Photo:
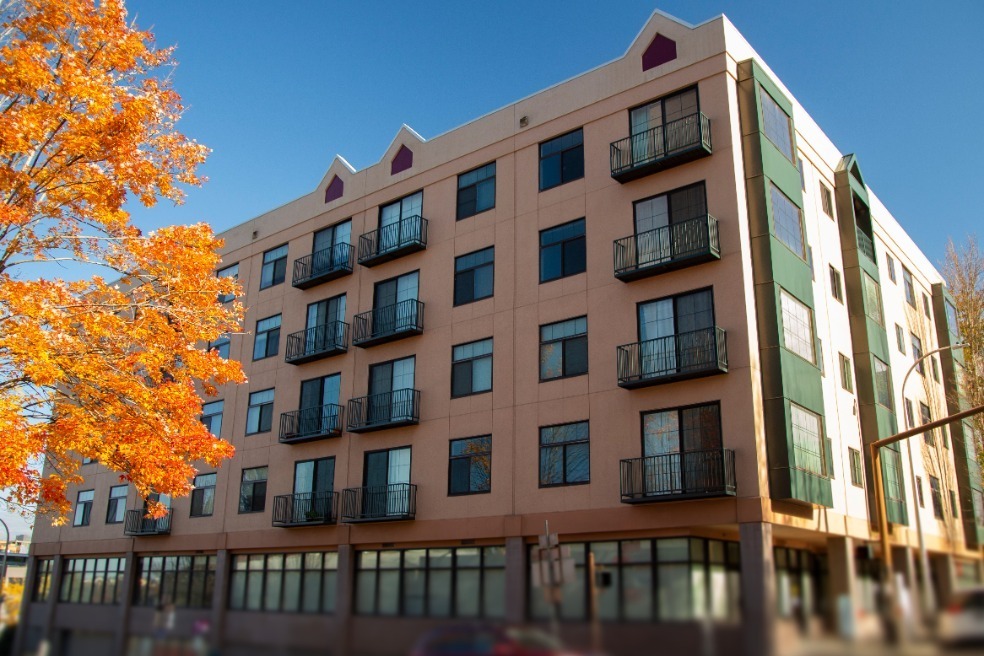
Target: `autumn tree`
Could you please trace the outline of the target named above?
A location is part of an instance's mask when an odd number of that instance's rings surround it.
[[[199,420],[202,394],[214,394],[217,385],[244,380],[241,367],[202,346],[240,328],[242,309],[238,303],[219,304],[218,296],[237,292],[235,280],[215,277],[220,243],[205,224],[171,227],[144,234],[131,223],[126,203],[181,202],[182,186],[202,183],[196,171],[208,150],[175,129],[183,107],[166,74],[173,63],[171,49],[157,49],[150,34],[129,23],[123,0],[0,0],[0,436],[0,486],[11,504],[38,503],[38,510],[63,514],[70,508],[65,486],[78,480],[80,458],[91,458],[116,471],[143,495],[153,492],[177,496],[188,493],[197,460],[215,466],[233,454],[232,446],[213,437]],[[50,276],[64,262],[71,263],[72,280]]]

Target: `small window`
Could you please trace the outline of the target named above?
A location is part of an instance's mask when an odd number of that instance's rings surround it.
[[[911,343],[913,360],[916,362],[916,371],[921,375],[925,375],[925,362],[923,359],[923,349],[921,339],[914,334],[910,334],[910,339]]]
[[[921,476],[916,476],[916,489],[917,493],[918,503],[921,508],[925,508],[924,495],[923,484],[923,480]]]
[[[94,490],[86,490],[78,492],[73,523],[74,526],[87,526],[90,524],[91,512],[94,496]]]
[[[934,516],[938,519],[942,520],[944,518],[944,514],[941,490],[939,479],[937,477],[930,475],[931,498],[933,506]]]
[[[920,402],[921,425],[925,425],[932,422],[932,415],[930,407],[927,404]],[[935,446],[936,440],[936,434],[935,429],[930,429],[924,432],[924,441],[931,446]]]
[[[469,438],[450,440],[449,476],[448,491],[449,496],[483,493],[491,492],[491,435]]]
[[[940,381],[938,360],[934,355],[928,360],[930,361],[932,377],[933,377],[934,381],[938,382]]]
[[[945,300],[944,303],[945,312],[948,331],[959,338],[960,334],[957,312],[956,307],[949,300]]]
[[[824,353],[823,348],[823,344],[821,339],[817,338],[817,350],[818,354],[817,363],[822,377],[826,377],[825,364]]]
[[[930,301],[928,295],[922,293],[923,307],[924,315],[928,318],[932,318],[931,314]]]
[[[216,341],[208,343],[208,350],[216,350],[219,356],[220,357],[228,360],[230,356],[230,349],[231,341],[229,336],[221,336]]]
[[[128,485],[119,485],[110,488],[109,499],[107,509],[106,524],[118,524],[124,521],[126,509],[126,500],[128,492]]]
[[[903,266],[902,268],[905,298],[908,304],[914,308],[916,305],[916,300],[913,279],[911,272]]]
[[[903,354],[906,354],[905,343],[904,329],[900,325],[896,324],[895,325],[898,351]]]
[[[830,283],[832,296],[839,302],[843,303],[843,295],[842,276],[840,272],[832,266],[830,266]]]
[[[457,306],[493,296],[494,290],[494,246],[455,258],[454,293],[454,305]]]
[[[831,190],[826,185],[821,182],[819,184],[822,209],[825,214],[830,218],[834,218],[834,210]]]
[[[790,295],[785,290],[781,290],[780,298],[782,312],[783,334],[783,341],[786,349],[798,355],[811,363],[816,365],[816,358],[812,326],[812,311],[805,305]]]
[[[801,190],[805,191],[806,187],[805,178],[804,162],[803,162],[802,158],[797,158],[797,169],[799,173],[801,184]]]
[[[452,398],[492,391],[492,365],[493,339],[487,339],[460,345],[453,347],[452,356]]]
[[[802,214],[800,209],[781,191],[773,184],[771,188],[771,199],[775,236],[801,259],[805,260],[806,256],[802,225]]]
[[[540,380],[545,381],[560,378],[580,375],[588,373],[587,330],[587,317],[581,317],[540,326]]]
[[[264,252],[261,272],[260,289],[263,289],[283,283],[285,280],[287,263],[288,245],[284,244],[274,249]]]
[[[862,272],[864,299],[865,315],[879,325],[884,325],[884,316],[879,283],[866,272]]]
[[[265,505],[268,469],[265,465],[261,467],[246,468],[242,470],[239,511],[241,513],[263,512]]]
[[[568,485],[590,482],[589,439],[589,423],[586,421],[574,423],[540,428],[540,487]]]
[[[583,218],[548,229],[540,232],[540,282],[542,283],[584,272],[586,267],[585,221]]]
[[[462,174],[458,176],[457,203],[456,219],[460,220],[491,209],[495,207],[496,173],[496,163],[492,162],[486,165]]]
[[[583,137],[582,128],[573,131],[540,144],[539,149],[540,164],[539,169],[539,190],[543,191],[577,179],[583,178],[584,170]]]
[[[889,278],[892,283],[897,283],[895,267],[895,261],[891,254],[886,253],[886,264]]]
[[[876,402],[881,405],[890,409],[893,407],[892,398],[892,393],[889,366],[885,363],[876,357],[873,357],[873,375],[875,386],[876,398]]]
[[[211,433],[216,437],[220,436],[221,431],[224,401],[220,400],[203,404],[201,421]]]
[[[264,319],[258,321],[256,327],[256,334],[254,344],[253,360],[257,360],[274,356],[278,353],[280,336],[281,320],[281,315],[279,314],[274,316]]]
[[[906,428],[910,429],[914,427],[914,412],[912,400],[904,397],[904,409],[906,421]]]
[[[230,277],[238,281],[238,263],[237,263],[217,271],[217,277]],[[220,294],[218,300],[221,303],[229,302],[235,299],[235,294]]]
[[[215,490],[217,476],[216,472],[207,474],[200,474],[195,477],[191,500],[191,508],[190,517],[196,517],[210,516],[214,513]]]
[[[763,131],[765,135],[788,160],[793,161],[792,133],[790,117],[786,113],[763,87],[760,94],[762,107]]]
[[[957,497],[955,491],[949,489],[950,503],[951,507],[952,515],[955,519],[959,517]]]
[[[853,375],[851,361],[848,357],[843,354],[839,354],[840,371],[842,388],[849,392],[853,392]]]
[[[271,431],[272,423],[274,400],[274,389],[268,389],[262,391],[254,392],[249,395],[249,404],[247,414],[246,434],[251,434]]]
[[[861,455],[859,450],[853,448],[849,448],[849,453],[851,473],[851,481],[854,486],[863,487],[863,473]]]

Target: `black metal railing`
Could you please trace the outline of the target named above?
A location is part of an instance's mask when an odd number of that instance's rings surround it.
[[[281,418],[279,440],[283,443],[300,442],[325,437],[333,437],[340,436],[342,432],[342,426],[343,408],[335,403],[282,413]]]
[[[395,304],[377,308],[354,316],[353,321],[353,344],[359,346],[367,346],[393,340],[401,337],[419,334],[423,331],[424,305],[421,301],[414,299],[409,299]]]
[[[622,501],[626,503],[665,500],[670,498],[736,495],[735,459],[733,450],[727,449],[691,451],[620,460],[620,485]]]
[[[342,521],[348,523],[379,521],[389,521],[414,519],[416,511],[416,485],[407,483],[345,489],[342,493]]]
[[[142,509],[133,509],[126,511],[124,522],[124,534],[128,536],[142,536],[165,535],[170,533],[172,512],[169,508],[166,515],[160,518],[146,518],[146,510]]]
[[[343,242],[294,260],[293,268],[292,285],[302,289],[352,272],[353,268],[355,248],[350,244]]]
[[[337,520],[337,495],[333,492],[322,492],[318,493],[302,493],[279,495],[274,498],[272,521],[273,526],[284,527],[323,524],[334,524]]]
[[[403,389],[390,392],[354,398],[348,401],[347,415],[348,419],[348,431],[353,432],[365,432],[390,427],[414,424],[419,422],[420,398],[420,391],[413,389]]]
[[[349,324],[340,321],[334,321],[287,335],[285,362],[295,364],[311,361],[332,355],[345,352],[348,347]]]
[[[413,215],[360,236],[358,254],[359,263],[366,266],[371,266],[413,251],[420,250],[426,247],[428,221],[421,216]]]
[[[615,277],[622,279],[639,277],[640,272],[648,274],[676,268],[683,262],[692,263],[721,257],[717,221],[713,216],[706,215],[701,217],[625,237],[614,241],[614,257]]]
[[[617,347],[617,370],[619,385],[625,387],[634,387],[687,378],[727,372],[726,332],[718,326],[625,345]]]
[[[872,263],[877,263],[875,252],[874,244],[871,238],[858,227],[856,227],[856,231],[858,248]]]
[[[711,153],[711,133],[709,120],[702,112],[690,115],[613,142],[610,147],[611,174],[613,178],[625,181],[652,171],[682,163]]]

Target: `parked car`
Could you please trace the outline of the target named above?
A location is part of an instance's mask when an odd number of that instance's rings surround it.
[[[938,628],[938,636],[943,643],[950,645],[979,645],[984,646],[984,587],[977,587],[956,593],[947,608],[940,613]]]
[[[410,653],[410,656],[584,656],[581,654],[567,649],[555,638],[539,629],[528,627],[503,627],[489,624],[475,623],[449,625],[434,629],[421,636]]]

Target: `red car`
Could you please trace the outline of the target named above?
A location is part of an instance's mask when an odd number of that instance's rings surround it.
[[[556,638],[536,628],[516,627],[502,627],[485,624],[457,624],[438,628],[425,633],[417,642],[409,656],[584,656],[579,653],[565,649]]]

